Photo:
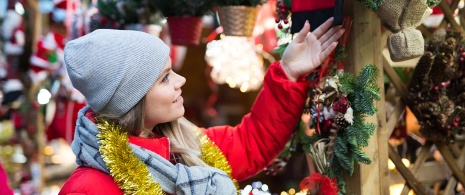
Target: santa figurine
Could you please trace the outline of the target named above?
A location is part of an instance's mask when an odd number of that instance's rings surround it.
[[[6,62],[2,68],[0,72],[0,79],[11,78],[17,78],[18,76],[19,56],[23,53],[25,42],[25,34],[23,25],[24,21],[22,17],[19,13],[14,10],[14,4],[9,2],[6,12],[4,16],[4,20],[2,24],[2,37],[4,41],[4,53],[6,57]]]
[[[29,75],[33,85],[39,85],[43,81],[50,75],[54,75],[59,72],[59,69],[63,67],[64,57],[63,53],[65,42],[65,38],[67,34],[67,30],[65,25],[66,11],[66,1],[62,0],[60,1],[54,1],[55,5],[55,9],[49,14],[50,28],[48,33],[44,36],[38,40],[36,50],[31,57],[30,62],[30,66]]]
[[[49,105],[53,104],[56,109],[49,109],[48,112],[53,113],[51,120],[47,122],[46,132],[48,140],[52,140],[58,138],[62,138],[71,143],[74,133],[74,127],[79,109],[85,106],[85,99],[83,95],[72,86],[64,65],[64,49],[68,36],[68,31],[65,24],[67,15],[67,8],[73,9],[74,5],[66,0],[54,0],[55,8],[49,14],[50,27],[48,33],[37,42],[37,49],[31,57],[30,62],[29,76],[35,89],[39,89],[42,84],[46,79],[50,79],[53,84],[49,90],[53,98]]]

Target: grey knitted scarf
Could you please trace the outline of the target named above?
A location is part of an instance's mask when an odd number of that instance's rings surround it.
[[[138,157],[146,164],[153,179],[160,184],[165,192],[172,194],[183,194],[187,195],[202,194],[236,194],[236,190],[232,181],[225,172],[215,168],[209,167],[191,166],[189,167],[180,163],[174,165],[162,157],[149,150],[143,148],[134,144],[130,144],[133,153]],[[86,112],[90,107],[87,106],[79,111],[74,140],[71,145],[73,151],[76,155],[76,161],[78,165],[89,167],[102,171],[108,174],[110,173],[98,150],[99,144],[97,137],[98,131],[97,125],[84,116]]]

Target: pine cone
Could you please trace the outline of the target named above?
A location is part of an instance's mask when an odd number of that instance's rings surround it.
[[[342,130],[346,128],[349,124],[346,120],[345,121],[344,114],[342,112],[338,112],[338,114],[337,112],[334,119],[334,123],[333,124],[340,130]]]
[[[439,107],[443,108],[442,109],[442,112],[448,116],[452,114],[454,112],[455,104],[455,103],[446,96],[441,96],[439,99]]]
[[[432,65],[434,57],[432,52],[426,51],[420,59],[416,66],[411,80],[409,84],[409,89],[422,88],[421,85],[423,80],[428,78]]]
[[[447,29],[446,36],[447,37],[452,37],[456,39],[457,40],[462,40],[464,38],[462,34],[458,31],[457,31],[450,29],[448,31]]]
[[[440,83],[444,81],[444,73],[448,63],[449,63],[449,59],[448,56],[441,54],[437,54],[434,59],[432,67],[429,76],[433,85],[434,86],[438,86]]]
[[[434,116],[440,115],[439,114],[440,110],[441,110],[438,104],[433,102],[423,102],[417,105],[418,114],[419,113],[421,114],[421,118],[426,119],[428,119]]]

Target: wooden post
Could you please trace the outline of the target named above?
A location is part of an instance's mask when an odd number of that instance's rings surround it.
[[[371,165],[356,165],[353,176],[346,176],[345,180],[347,183],[347,194],[370,194],[389,195],[388,166],[388,154],[386,128],[386,119],[384,107],[384,90],[381,46],[380,42],[381,38],[381,24],[379,19],[375,13],[362,5],[359,1],[345,0],[344,5],[344,9],[345,15],[352,17],[353,21],[349,41],[346,49],[348,55],[344,71],[357,74],[359,73],[362,67],[368,64],[376,64],[380,71],[380,76],[378,82],[380,89],[382,100],[377,102],[378,111],[377,115],[367,118],[367,122],[373,122],[379,125],[375,133],[370,140],[369,146],[362,150],[372,159]]]

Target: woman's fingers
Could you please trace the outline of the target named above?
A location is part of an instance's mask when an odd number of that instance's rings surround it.
[[[310,25],[308,21],[309,20],[307,20],[304,25],[302,29],[300,31],[296,36],[293,41],[297,43],[301,43],[304,42],[305,39],[310,30]]]
[[[315,36],[318,39],[328,31],[328,30],[331,26],[334,19],[332,16],[331,18],[330,18],[316,29],[312,32]]]
[[[342,30],[342,26],[336,26],[330,29],[319,38],[319,41],[322,43],[324,43],[328,41],[328,39],[329,39],[333,36],[338,33],[341,28]]]
[[[328,35],[329,39],[325,40],[327,41],[321,42],[322,44],[322,47],[321,45],[322,50],[326,49],[331,44],[337,41],[343,34],[345,30],[346,29],[343,29],[339,28],[336,32],[331,35]],[[321,38],[320,41],[322,41]]]
[[[336,47],[338,43],[339,42],[332,42],[326,49],[322,50],[322,52],[320,54],[320,59],[325,59]]]

